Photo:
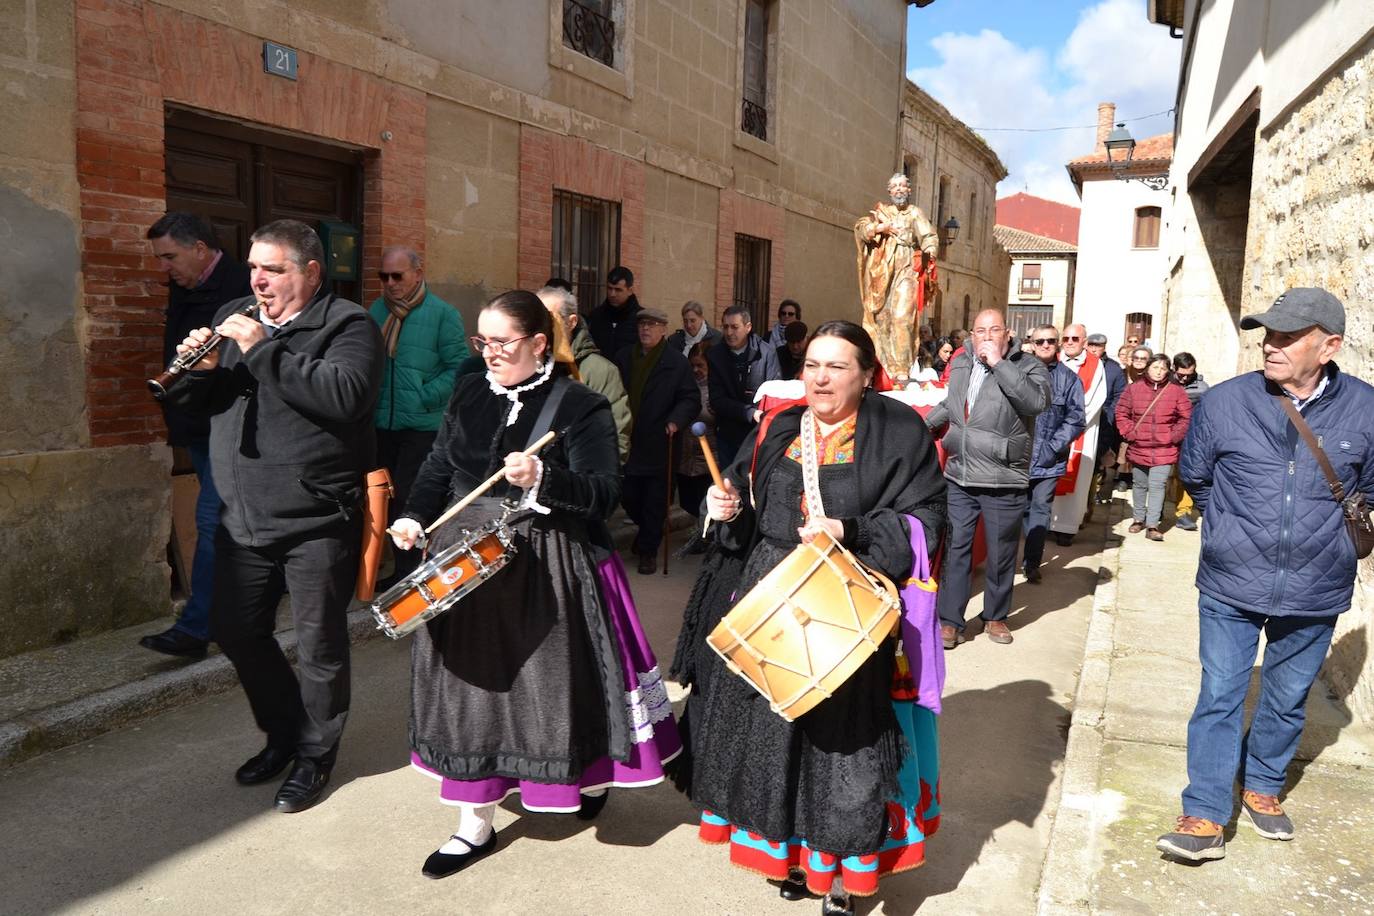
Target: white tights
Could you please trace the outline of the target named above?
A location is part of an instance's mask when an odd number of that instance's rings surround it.
[[[478,846],[487,841],[491,835],[496,808],[495,804],[479,806],[459,806],[459,825],[453,836],[439,851],[444,854],[455,855],[467,853],[471,847]]]

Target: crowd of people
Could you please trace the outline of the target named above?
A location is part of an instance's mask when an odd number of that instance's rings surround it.
[[[409,759],[459,811],[458,829],[421,866],[432,879],[455,874],[496,851],[495,805],[515,793],[526,809],[597,817],[610,789],[652,785],[672,774],[701,810],[700,838],[729,846],[731,861],[776,879],[783,897],[821,896],[824,913],[852,912],[849,895],[875,893],[879,877],[919,866],[940,820],[937,722],[945,652],[976,635],[1009,645],[1013,585],[1043,582],[1047,540],[1065,548],[1129,474],[1134,533],[1162,541],[1166,493],[1174,477],[1177,527],[1204,532],[1199,576],[1203,686],[1190,729],[1184,815],[1159,848],[1186,859],[1219,858],[1238,770],[1244,810],[1265,836],[1287,840],[1294,831],[1277,798],[1302,725],[1302,702],[1352,590],[1355,557],[1336,486],[1321,478],[1325,447],[1344,493],[1374,495],[1374,444],[1366,430],[1374,389],[1335,368],[1344,328],[1344,307],[1322,290],[1294,290],[1245,325],[1265,328],[1265,368],[1209,389],[1188,352],[1168,356],[1133,338],[1111,360],[1106,336],[1078,324],[1033,327],[1023,347],[997,308],[943,337],[921,325],[915,364],[891,373],[870,333],[849,320],[804,325],[799,301],[782,299],[772,328],[758,334],[749,307],[726,307],[715,329],[698,301],[684,303],[675,332],[666,311],[640,303],[629,267],[609,271],[604,302],[587,309],[563,278],[491,299],[468,337],[458,311],[427,288],[421,254],[402,245],[381,253],[381,297],[367,310],[328,291],[321,240],[306,224],[282,219],[254,232],[246,267],[224,252],[203,218],[172,212],[146,232],[170,279],[166,355],[208,348],[166,398],[170,443],[187,448],[201,485],[190,599],[173,628],[143,640],[150,650],[198,659],[213,638],[235,667],[266,743],[235,772],[242,785],[266,783],[290,768],[273,801],[277,811],[304,811],[324,797],[350,706],[346,613],[359,567],[364,474],[380,465],[391,473],[392,586],[483,523],[501,526],[517,545],[498,588],[481,588],[413,633]],[[904,584],[900,642],[888,639],[819,707],[791,720],[706,645],[706,634],[801,545],[838,543],[872,571]],[[691,692],[680,731],[607,523],[619,506],[637,528],[632,547],[640,575],[655,572],[673,492],[699,523],[686,551],[706,553],[686,609],[672,672]],[[1241,706],[1261,630],[1270,644],[1242,769]],[[294,671],[273,635],[278,603],[289,589],[300,654]],[[965,633],[978,545],[987,559],[978,632]],[[435,520],[494,473],[500,480],[448,525]],[[693,425],[725,469],[715,482]],[[1298,438],[1308,422],[1322,434],[1306,452]]]

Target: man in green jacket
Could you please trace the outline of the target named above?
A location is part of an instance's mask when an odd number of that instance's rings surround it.
[[[377,461],[390,471],[395,492],[388,521],[393,521],[405,503],[420,466],[430,452],[453,387],[458,365],[470,356],[463,321],[457,310],[427,289],[421,256],[408,246],[392,246],[384,249],[379,276],[384,294],[371,305],[369,312],[381,329],[386,354],[381,387],[376,413]],[[378,587],[386,587],[408,574],[419,564],[421,550],[396,551],[393,576]]]
[[[610,403],[617,430],[618,446],[621,464],[627,460],[630,446],[631,413],[626,392],[617,366],[598,351],[590,335],[581,321],[575,294],[559,286],[549,285],[539,290],[537,294],[546,307],[561,320],[566,331],[582,383],[605,396]]]

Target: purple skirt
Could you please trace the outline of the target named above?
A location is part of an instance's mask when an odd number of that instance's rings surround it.
[[[664,780],[663,765],[682,751],[681,741],[657,662],[642,628],[623,563],[615,552],[598,565],[602,596],[609,615],[625,677],[625,701],[634,741],[629,761],[622,763],[603,756],[585,767],[577,783],[559,784],[538,783],[507,777],[493,777],[476,780],[457,780],[445,777],[425,765],[412,751],[412,767],[440,782],[440,799],[443,804],[477,806],[497,803],[514,793],[520,793],[522,807],[529,811],[566,813],[580,810],[582,793],[611,787],[628,788],[656,785]]]

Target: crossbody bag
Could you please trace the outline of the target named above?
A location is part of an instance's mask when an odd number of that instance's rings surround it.
[[[1284,411],[1316,459],[1326,479],[1333,498],[1340,504],[1348,533],[1353,543],[1357,558],[1364,558],[1374,552],[1374,519],[1362,493],[1357,492],[1348,497],[1329,459],[1317,440],[1310,427],[1290,399],[1284,395],[1274,397]]]

